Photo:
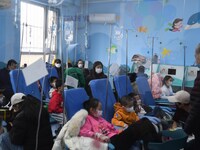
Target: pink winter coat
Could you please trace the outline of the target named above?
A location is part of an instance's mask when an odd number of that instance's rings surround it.
[[[95,133],[99,133],[109,137],[109,138],[119,133],[120,132],[116,130],[112,124],[111,124],[101,117],[97,118],[90,115],[88,115],[86,119],[86,120],[85,124],[81,127],[79,134],[81,136],[90,137],[94,138],[95,134]]]
[[[162,94],[161,87],[162,89],[162,78],[160,74],[158,73],[154,73],[152,76],[152,87],[151,91],[152,89],[152,94],[154,99],[160,98]],[[148,81],[151,89],[151,78],[148,79]]]

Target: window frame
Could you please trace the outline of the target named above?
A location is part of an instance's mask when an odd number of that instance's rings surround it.
[[[59,24],[59,9],[47,6],[48,5],[42,5],[42,4],[30,1],[27,2],[26,0],[22,0],[20,1],[20,5],[21,7],[21,2],[22,2],[34,5],[39,6],[44,8],[44,18],[43,27],[44,25],[43,34],[43,52],[31,52],[31,51],[29,52],[21,51],[23,47],[22,46],[24,45],[21,45],[20,50],[21,55],[28,55],[26,54],[32,55],[30,54],[37,55],[53,54],[57,55],[56,54],[58,50],[58,32],[56,31],[55,47],[55,51],[51,51],[49,54],[47,51],[47,53],[44,51],[45,47],[45,41],[48,35],[48,23],[49,25],[48,18],[48,11],[54,11],[56,14],[56,23],[58,28]],[[20,43],[22,43],[21,38],[21,31],[20,34]],[[21,30],[21,25],[22,25],[20,20],[20,28]]]

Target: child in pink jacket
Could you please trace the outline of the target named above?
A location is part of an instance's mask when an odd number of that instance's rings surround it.
[[[87,116],[85,124],[82,126],[79,135],[81,136],[90,137],[98,140],[104,142],[108,142],[112,143],[115,147],[115,150],[126,150],[130,149],[133,144],[138,140],[143,140],[145,148],[147,148],[147,143],[150,141],[160,141],[160,139],[154,127],[151,123],[147,118],[144,118],[136,122],[131,125],[125,130],[121,132],[115,129],[112,124],[108,122],[104,119],[101,117],[103,112],[102,111],[102,106],[99,100],[93,98],[83,103],[84,107],[88,112],[89,115]]]

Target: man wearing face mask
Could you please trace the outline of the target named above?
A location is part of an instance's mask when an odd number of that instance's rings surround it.
[[[89,86],[89,82],[92,80],[97,79],[107,78],[108,77],[104,74],[103,70],[103,66],[102,62],[98,61],[96,61],[93,65],[93,67],[86,79],[86,90],[88,95],[91,96],[92,94],[91,95],[91,90]]]
[[[3,93],[6,98],[7,103],[9,102],[12,95],[14,94],[11,83],[10,78],[9,72],[12,70],[16,69],[17,67],[17,62],[13,59],[12,59],[7,62],[7,66],[4,68],[0,70],[0,85],[6,89],[3,92]]]
[[[11,98],[11,105],[9,109],[13,111],[13,119],[8,124],[8,126],[10,126],[9,132],[4,134],[2,137],[1,147],[5,150],[35,150],[36,144],[36,136],[38,125],[38,119],[40,111],[40,105],[41,105],[40,101],[31,96],[26,96],[22,93],[15,93]],[[51,128],[49,120],[49,115],[47,111],[47,110],[42,107],[41,112],[38,137],[37,136],[38,140],[37,150],[51,150],[53,143]]]
[[[114,104],[115,113],[113,118],[112,119],[112,124],[116,126],[124,129],[126,128],[133,123],[139,120],[139,118],[135,112],[134,110],[133,103],[134,99],[132,97],[128,96],[123,96],[120,101],[120,103],[118,102]]]

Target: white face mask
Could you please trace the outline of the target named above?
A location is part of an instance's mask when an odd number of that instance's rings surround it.
[[[95,116],[96,117],[101,117],[103,113],[103,111],[101,110],[97,110]]]
[[[57,63],[55,63],[55,67],[60,68],[61,66],[61,64]]]
[[[52,87],[56,88],[54,87],[56,87],[56,83],[54,81],[52,84]]]
[[[83,64],[78,64],[78,68],[83,68]]]
[[[97,74],[102,73],[102,68],[96,68],[95,71]]]
[[[168,82],[168,86],[171,86],[172,84],[172,82]]]
[[[126,111],[129,112],[134,112],[134,107],[129,107],[131,108],[126,108]]]

